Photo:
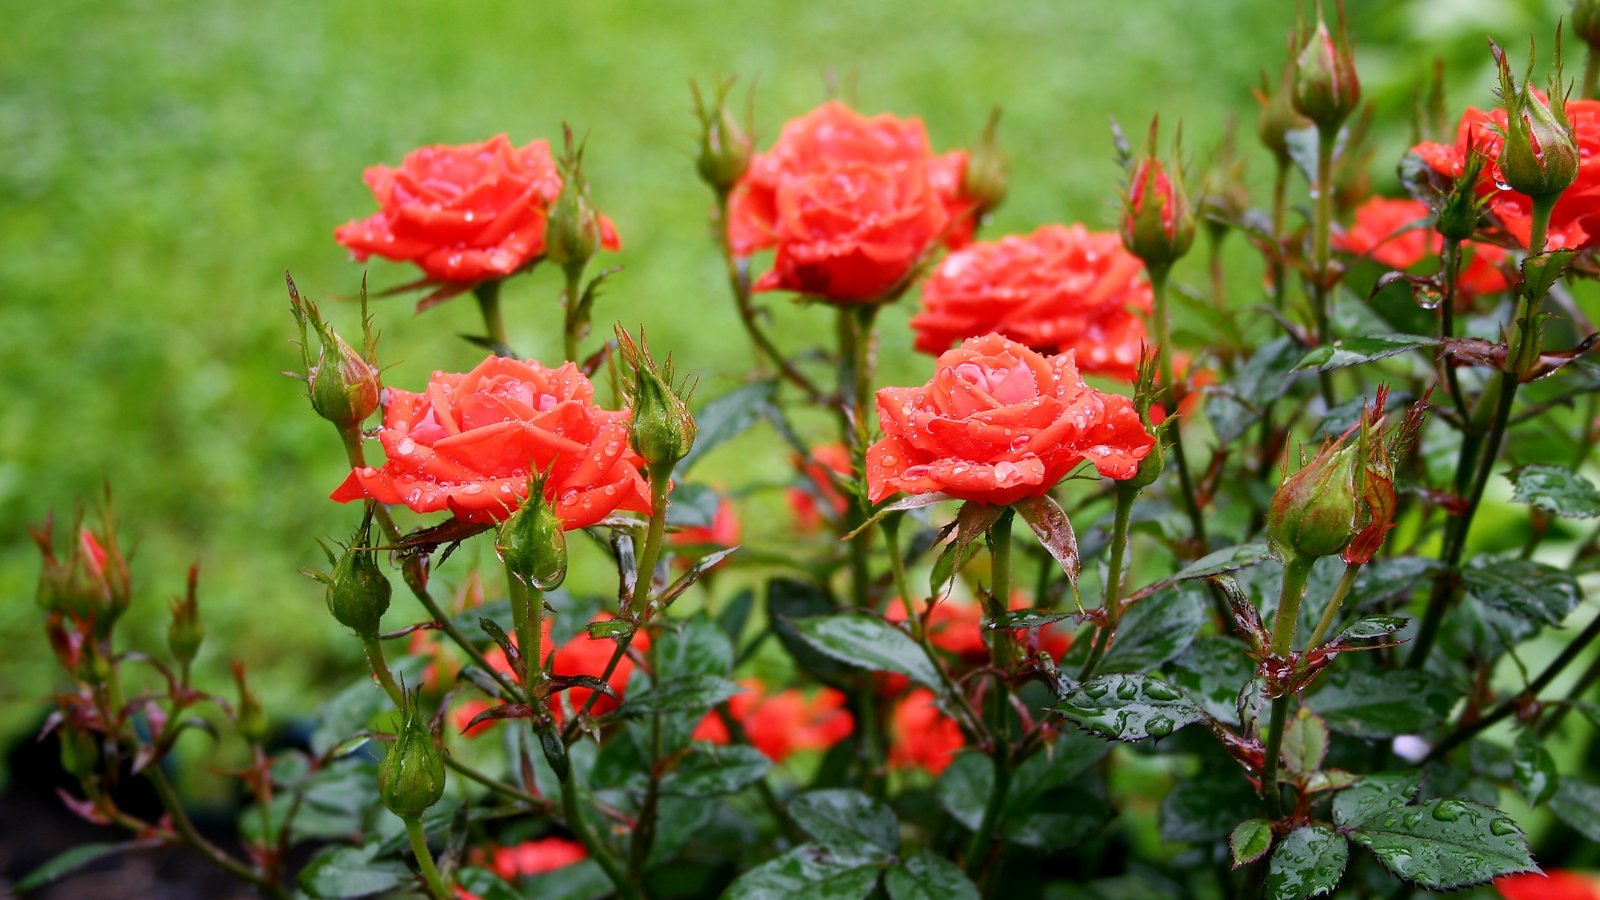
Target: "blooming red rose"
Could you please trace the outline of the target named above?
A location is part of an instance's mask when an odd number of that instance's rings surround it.
[[[1554,869],[1543,873],[1527,873],[1500,877],[1494,880],[1494,887],[1505,900],[1600,900],[1600,881],[1579,873]]]
[[[1367,257],[1398,270],[1409,269],[1430,255],[1436,256],[1442,252],[1443,238],[1426,221],[1431,213],[1425,203],[1411,199],[1392,199],[1379,197],[1370,199],[1357,208],[1352,226],[1334,238],[1334,246],[1342,251]],[[1509,284],[1498,266],[1506,257],[1506,251],[1498,246],[1477,242],[1467,242],[1465,247],[1471,254],[1461,270],[1457,285],[1458,299],[1465,300],[1477,295],[1496,293],[1506,290]]]
[[[585,675],[600,677],[615,651],[616,643],[612,639],[593,638],[585,629],[553,651],[552,665],[554,674],[561,676]],[[634,668],[632,659],[624,654],[607,681],[619,700],[603,693],[596,699],[591,711],[596,715],[602,715],[619,707]],[[548,704],[553,718],[558,722],[564,721],[564,705],[576,710],[581,709],[593,691],[585,687],[572,687],[549,696]],[[463,703],[455,712],[455,721],[468,737],[476,737],[492,726],[496,720],[487,720],[467,730],[467,725],[478,714],[492,706],[487,700],[472,699]],[[484,654],[491,667],[502,674],[511,675],[512,670],[502,651],[496,648]],[[642,652],[648,650],[650,643],[648,634],[642,630],[635,634],[630,646]],[[543,623],[541,645],[550,653],[551,621],[547,618]],[[613,617],[603,612],[592,621],[606,621]]]
[[[587,852],[581,843],[555,836],[551,836],[531,841],[526,841],[511,847],[501,847],[493,849],[489,869],[507,881],[555,870],[580,862],[587,858]]]
[[[949,255],[923,284],[923,309],[912,319],[917,349],[937,356],[959,340],[994,332],[1048,354],[1074,350],[1081,371],[1133,381],[1146,335],[1140,314],[1149,314],[1152,302],[1151,287],[1142,277],[1143,263],[1125,250],[1118,234],[1093,232],[1078,226],[1046,225],[1027,236],[1008,236],[997,241],[974,244]]]
[[[376,164],[363,174],[381,209],[368,219],[351,221],[335,230],[335,238],[363,262],[371,255],[415,263],[434,282],[473,283],[509,275],[545,254],[548,211],[561,192],[563,182],[546,141],[538,140],[516,149],[504,134],[477,144],[424,146],[408,154],[398,169]],[[601,216],[602,245],[609,250],[620,250],[620,240],[612,222]]]
[[[853,732],[853,718],[845,707],[846,699],[839,691],[826,687],[809,696],[800,690],[790,689],[768,694],[760,682],[744,681],[746,690],[728,700],[729,712],[744,730],[751,744],[775,763],[781,763],[796,751],[826,750]],[[717,712],[711,712],[696,726],[691,738],[717,744],[726,744],[730,739],[726,726]]]
[[[1454,179],[1462,174],[1469,146],[1477,145],[1492,163],[1484,168],[1477,187],[1478,194],[1488,198],[1488,209],[1503,229],[1525,247],[1531,238],[1532,200],[1518,191],[1498,188],[1506,182],[1498,162],[1505,141],[1501,135],[1508,122],[1503,108],[1486,112],[1470,107],[1461,118],[1454,146],[1425,141],[1410,151],[1441,175]],[[1547,246],[1583,249],[1600,245],[1600,101],[1580,99],[1568,101],[1565,110],[1577,140],[1579,155],[1577,178],[1562,194],[1552,210]],[[1535,91],[1542,101],[1545,94]]]
[[[904,697],[893,709],[890,725],[891,744],[889,755],[889,766],[901,769],[920,768],[935,776],[941,774],[965,743],[958,724],[938,708],[933,693],[925,688],[918,688]]]
[[[741,537],[741,524],[731,500],[724,496],[719,496],[717,508],[709,525],[684,527],[673,533],[671,541],[674,545],[681,546],[714,545],[725,547],[737,545]]]
[[[1089,459],[1103,476],[1121,480],[1131,478],[1154,443],[1128,398],[1090,389],[1079,375],[1072,351],[1048,358],[995,334],[970,339],[939,357],[933,379],[921,388],[881,388],[876,395],[883,437],[868,449],[866,464],[870,500],[875,503],[901,491],[912,494],[942,491],[954,497],[989,504],[1005,504],[1047,492],[1081,462]]]
[[[341,502],[370,498],[386,504],[401,503],[420,513],[449,510],[458,518],[479,523],[507,518],[525,498],[529,477],[548,472],[544,492],[568,530],[592,525],[616,509],[649,512],[649,489],[638,471],[642,463],[628,447],[628,411],[609,411],[594,405],[592,383],[570,362],[552,370],[534,362],[491,356],[467,374],[434,373],[424,394],[389,388],[384,391],[384,423],[377,434],[388,459],[382,467],[356,467],[331,496]]]
[[[819,529],[825,514],[818,501],[822,501],[829,513],[836,518],[842,516],[848,511],[849,501],[839,489],[830,472],[849,477],[852,473],[852,463],[848,449],[841,443],[819,445],[811,448],[809,457],[795,455],[794,462],[807,483],[788,489],[787,499],[796,521],[797,528],[802,532],[811,532]]]
[[[935,646],[948,652],[968,666],[981,666],[989,661],[989,650],[984,642],[983,611],[979,604],[948,598],[935,605],[926,623],[929,640]],[[1028,652],[1044,651],[1058,661],[1072,645],[1072,634],[1054,623],[1040,628],[1011,630],[1015,639],[1023,643]],[[889,673],[879,673],[878,684],[880,694],[896,695],[910,683],[905,676]],[[906,619],[906,608],[902,599],[896,595],[888,603],[884,618],[898,624]],[[1023,591],[1013,592],[1010,604],[1012,610],[1026,609],[1033,605],[1031,600]]]

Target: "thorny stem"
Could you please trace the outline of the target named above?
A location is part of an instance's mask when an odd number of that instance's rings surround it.
[[[1331,628],[1341,607],[1362,567],[1362,563],[1347,563],[1346,568],[1335,590],[1315,628],[1306,642],[1304,646],[1308,649],[1317,647]]]
[[[636,616],[644,617],[647,613],[652,596],[655,571],[662,549],[668,501],[667,494],[670,487],[672,465],[650,464],[649,470],[652,510],[648,526],[645,546],[639,560],[631,609]]]
[[[144,770],[171,822],[173,827],[186,843],[214,864],[236,878],[253,884],[270,897],[287,899],[290,895],[280,885],[267,879],[254,869],[238,861],[205,838],[194,826],[174,788],[158,765],[151,765]]]
[[[1292,554],[1285,563],[1282,588],[1271,634],[1270,652],[1274,657],[1288,659],[1292,652],[1299,613],[1313,561]],[[1289,697],[1287,692],[1273,700],[1270,725],[1264,750],[1261,789],[1270,819],[1276,820],[1283,815],[1282,798],[1277,782],[1279,759],[1287,716]]]
[[[1445,241],[1444,250],[1444,262],[1445,286],[1441,309],[1440,337],[1444,342],[1454,338],[1454,314],[1455,298],[1461,265],[1461,240],[1452,238]],[[1441,346],[1439,364],[1444,371],[1450,394],[1463,423],[1463,428],[1470,417],[1451,353],[1447,347]]]
[[[1004,631],[996,631],[991,637],[991,656],[997,672],[993,680],[994,689],[988,699],[990,739],[993,774],[991,789],[982,818],[969,843],[965,857],[965,868],[970,877],[979,878],[989,858],[989,848],[1008,793],[1010,779],[1009,686],[1004,675],[1010,661],[1010,638]],[[1009,507],[990,528],[992,600],[991,617],[1006,608],[1010,585],[1011,527],[1014,515]]]
[[[1323,130],[1319,127],[1316,182],[1313,189],[1314,201],[1313,239],[1314,269],[1312,277],[1312,297],[1315,320],[1315,339],[1318,346],[1327,344],[1331,338],[1329,320],[1329,294],[1333,200],[1332,166],[1337,137],[1337,128]],[[1320,372],[1319,376],[1322,396],[1327,407],[1332,408],[1334,404],[1330,372]]]
[[[981,738],[987,733],[980,717],[957,687],[931,641],[922,617],[913,606],[911,591],[899,542],[900,515],[891,515],[884,520],[883,529],[896,591],[900,596],[912,634],[938,675],[945,693],[954,703],[954,708],[966,729],[972,734]]]
[[[1133,503],[1140,490],[1119,484],[1116,491],[1116,502],[1110,548],[1110,557],[1102,606],[1106,619],[1088,658],[1078,676],[1078,681],[1084,681],[1091,677],[1111,644],[1120,617],[1121,579]]]
[[[387,664],[380,641],[376,635],[363,635],[361,639],[370,667],[382,688],[397,707],[404,707],[404,694],[393,676]]]
[[[491,279],[479,283],[472,291],[477,299],[484,322],[487,335],[496,346],[496,352],[510,352],[509,342],[500,304],[500,291],[502,283],[500,279]]]
[[[566,778],[561,781],[563,808],[567,826],[585,847],[601,867],[616,888],[619,895],[626,900],[642,900],[644,895],[635,882],[622,867],[609,848],[598,839],[584,817],[577,797],[578,789],[572,773],[569,767]]]
[[[419,816],[408,816],[403,817],[409,841],[421,873],[430,895],[436,900],[451,900],[453,895],[445,884],[433,860]]]
[[[508,568],[506,573],[508,596],[510,603],[514,630],[524,669],[523,685],[530,702],[538,695],[536,689],[543,675],[543,656],[542,647],[544,602],[543,593],[527,584]]]

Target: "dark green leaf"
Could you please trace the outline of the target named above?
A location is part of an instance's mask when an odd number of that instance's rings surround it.
[[[1402,616],[1368,616],[1360,619],[1334,637],[1329,643],[1339,645],[1386,637],[1402,629],[1410,622],[1409,618]]]
[[[1266,819],[1254,818],[1240,823],[1233,831],[1229,838],[1229,844],[1234,868],[1252,863],[1263,856],[1270,849],[1272,841],[1272,826]]]
[[[799,668],[828,682],[838,683],[850,672],[850,668],[813,648],[796,630],[794,622],[835,612],[835,603],[824,590],[810,583],[780,577],[769,582],[768,586],[766,612],[770,626]]]
[[[873,860],[866,860],[855,854],[842,853],[836,848],[807,844],[746,872],[733,882],[723,895],[723,900],[791,900],[800,896],[812,900],[860,900],[870,893],[877,880],[880,870]]]
[[[1299,828],[1287,835],[1274,852],[1269,865],[1265,895],[1272,900],[1298,900],[1331,895],[1342,879],[1349,857],[1349,848],[1346,839],[1326,826],[1308,826]]]
[[[1372,814],[1353,829],[1350,838],[1369,849],[1389,871],[1401,880],[1427,888],[1448,890],[1482,884],[1498,876],[1535,870],[1524,835],[1515,823],[1501,811],[1468,800],[1434,799],[1412,806],[1397,807]]]
[[[1529,296],[1535,298],[1543,298],[1554,284],[1566,273],[1578,255],[1578,251],[1573,249],[1556,249],[1545,253],[1527,256],[1522,260],[1521,267],[1524,282],[1522,289]]]
[[[1187,585],[1158,592],[1136,604],[1126,611],[1117,629],[1117,639],[1103,659],[1101,671],[1108,673],[1142,672],[1152,669],[1182,653],[1194,640],[1206,617],[1206,603],[1202,589],[1194,585]]]
[[[1335,795],[1332,805],[1333,821],[1341,828],[1350,828],[1379,813],[1406,805],[1414,797],[1420,786],[1421,772],[1414,771],[1405,773],[1380,773],[1361,778],[1348,788]]]
[[[374,844],[364,847],[335,847],[321,853],[300,872],[298,879],[301,887],[313,897],[328,898],[364,897],[392,890],[411,881],[414,876],[408,867],[397,859],[375,859],[378,849]]]
[[[1239,725],[1238,699],[1242,686],[1254,677],[1255,667],[1238,641],[1216,636],[1199,637],[1172,665],[1169,680],[1212,717],[1229,724]]]
[[[884,803],[854,789],[826,789],[807,792],[790,801],[788,811],[798,825],[813,838],[824,845],[859,851],[876,848],[891,857],[898,853],[900,840],[899,824],[893,811]]]
[[[999,828],[999,836],[1025,846],[1052,850],[1073,846],[1092,836],[1110,816],[1111,810],[1097,797],[1085,792],[1075,780],[1110,750],[1110,744],[1074,731],[1059,738],[1047,751],[1032,756],[1012,773]],[[958,754],[941,776],[936,789],[941,806],[970,831],[978,829],[994,782],[991,758],[974,750]]]
[[[1231,383],[1207,400],[1206,412],[1216,431],[1220,444],[1230,444],[1244,433],[1255,421],[1259,420],[1266,407],[1283,394],[1295,381],[1288,375],[1299,357],[1298,346],[1290,337],[1279,337],[1261,346],[1240,369]]]
[[[691,482],[680,482],[674,486],[668,511],[667,524],[675,528],[709,528],[713,526],[716,514],[723,501],[722,495],[708,485]]]
[[[1160,738],[1204,718],[1204,713],[1173,686],[1153,677],[1137,674],[1111,674],[1099,676],[1080,686],[1053,708],[1084,730],[1101,737],[1123,741],[1138,741],[1152,736]]]
[[[317,724],[310,738],[313,754],[322,755],[358,733],[369,730],[380,715],[387,719],[392,718],[394,707],[387,694],[369,677],[364,677],[339,692],[318,709]],[[390,663],[394,678],[404,678],[408,684],[417,683],[422,661],[420,657],[406,657]],[[391,727],[387,721],[379,720],[386,727]]]
[[[1560,778],[1555,763],[1541,738],[1531,729],[1521,729],[1513,747],[1512,770],[1517,785],[1530,807],[1536,807],[1550,799],[1556,792]]]
[[[728,679],[713,675],[692,675],[665,681],[641,692],[629,694],[620,711],[624,716],[639,717],[653,714],[686,712],[701,713],[742,691],[741,687]]]
[[[1401,354],[1416,349],[1436,346],[1440,341],[1436,338],[1417,335],[1390,334],[1344,339],[1313,348],[1303,356],[1293,371],[1313,370],[1322,372],[1370,362]]]
[[[1523,466],[1508,473],[1507,477],[1515,487],[1514,499],[1543,509],[1562,517],[1583,519],[1600,517],[1600,490],[1581,475],[1562,467],[1536,464]]]
[[[1253,566],[1273,557],[1270,548],[1266,542],[1253,542],[1215,551],[1186,566],[1171,578],[1175,581],[1208,578]]]
[[[891,900],[978,900],[980,895],[976,887],[955,863],[925,851],[885,871],[884,883]]]
[[[739,545],[718,550],[694,560],[691,568],[653,599],[652,603],[665,607],[671,604],[691,586],[729,557],[740,550]]]
[[[455,880],[458,887],[480,900],[520,900],[521,895],[514,888],[498,875],[481,868],[469,866],[458,870],[455,875]],[[540,893],[542,898],[551,896]]]
[[[717,746],[697,743],[662,780],[660,789],[663,794],[682,797],[703,798],[735,793],[764,776],[771,766],[771,760],[754,747],[741,745]]]
[[[1490,607],[1533,622],[1558,626],[1577,605],[1581,598],[1581,592],[1575,578],[1568,572],[1531,560],[1477,557],[1462,570],[1462,577],[1468,592],[1476,599]]]
[[[1415,670],[1404,670],[1380,672],[1352,669],[1336,669],[1327,678],[1323,688],[1308,699],[1308,705],[1325,719],[1327,726],[1336,731],[1364,737],[1389,737],[1423,731],[1443,721],[1450,711],[1455,699],[1455,691],[1440,678]]]
[[[130,841],[113,843],[89,843],[78,845],[59,854],[33,870],[12,886],[18,894],[25,893],[47,885],[85,866],[105,857],[155,846],[155,841]]]
[[[1305,776],[1320,770],[1327,753],[1329,737],[1327,725],[1321,718],[1303,706],[1288,724],[1282,739],[1282,757],[1287,772],[1297,776]]]
[[[679,474],[686,473],[706,454],[749,429],[764,416],[776,395],[777,385],[775,381],[762,381],[740,387],[709,402],[695,415],[696,435],[694,444],[677,468]]]
[[[1600,843],[1600,787],[1586,780],[1581,780],[1570,775],[1562,778],[1554,796],[1549,802],[1549,807],[1557,817],[1592,841]]]
[[[1160,803],[1159,831],[1162,841],[1211,844],[1227,839],[1237,823],[1260,813],[1261,801],[1247,781],[1236,773],[1218,774],[1216,778],[1180,780]]]
[[[986,626],[992,629],[1031,629],[1038,628],[1064,620],[1079,617],[1078,612],[1046,612],[1035,609],[1021,609],[1004,613],[994,618],[985,621]]]
[[[749,589],[743,589],[733,596],[716,616],[716,623],[726,636],[732,646],[738,645],[753,610],[755,597],[754,592]]]
[[[904,675],[926,686],[937,687],[939,683],[938,675],[922,648],[911,637],[898,627],[877,616],[863,612],[848,612],[796,620],[791,623],[802,640],[818,651],[842,663],[868,670],[893,672]]]
[[[667,626],[657,639],[659,643],[652,649],[659,679],[664,683],[674,679],[699,675],[727,676],[731,672],[733,663],[733,647],[730,639],[706,613],[699,612],[685,619],[661,619]]]

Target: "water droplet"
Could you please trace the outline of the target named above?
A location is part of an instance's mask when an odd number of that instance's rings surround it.
[[[1518,833],[1517,827],[1513,821],[1507,818],[1499,818],[1491,821],[1489,825],[1491,833],[1497,836],[1505,836]]]
[[[1008,461],[1001,461],[995,465],[994,471],[997,487],[1013,487],[1022,480],[1023,472],[1017,465]]]
[[[928,477],[931,471],[930,467],[925,465],[907,467],[902,474],[902,478],[909,480],[919,480]]]
[[[1446,799],[1438,802],[1433,809],[1432,814],[1434,819],[1446,822],[1453,822],[1460,818],[1463,807],[1458,801]]]
[[[469,495],[475,495],[482,492],[484,489],[483,484],[473,483],[463,486],[462,493]]]
[[[1105,682],[1095,682],[1083,686],[1083,692],[1092,698],[1101,698],[1106,694],[1109,688],[1109,684]]]
[[[1144,693],[1147,698],[1157,701],[1175,701],[1181,698],[1181,694],[1177,689],[1159,681],[1148,681],[1145,685]]]
[[[1164,716],[1157,716],[1150,719],[1146,724],[1146,731],[1152,736],[1158,738],[1165,737],[1171,734],[1174,729],[1174,722],[1170,719]]]
[[[402,440],[396,449],[397,455],[409,455],[415,451],[415,442],[409,437]]]
[[[897,459],[893,454],[886,454],[881,457],[882,466],[891,467],[897,464]]]

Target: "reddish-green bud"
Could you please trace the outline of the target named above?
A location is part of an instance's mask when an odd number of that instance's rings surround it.
[[[1121,228],[1123,242],[1127,249],[1153,270],[1168,268],[1188,252],[1195,235],[1194,214],[1183,187],[1181,174],[1176,167],[1170,171],[1154,156],[1158,124],[1152,121],[1146,154],[1133,163],[1125,200]]]
[[[378,370],[372,359],[375,344],[366,310],[366,290],[363,282],[361,297],[365,355],[356,351],[323,319],[315,303],[301,298],[293,281],[286,276],[291,302],[291,309],[300,331],[300,341],[308,393],[314,412],[343,431],[357,429],[379,407],[381,388]],[[314,361],[311,355],[310,338],[314,333],[319,348]]]
[[[380,765],[378,783],[381,799],[390,811],[403,818],[409,819],[420,815],[437,802],[443,794],[446,780],[445,767],[441,748],[421,711],[416,694],[407,695],[402,712],[402,720],[394,741]]]
[[[551,590],[561,585],[567,573],[568,555],[564,524],[545,495],[543,478],[530,479],[527,499],[518,511],[507,519],[500,527],[496,544],[496,551],[509,573],[530,588],[542,591]]]
[[[619,348],[624,364],[624,391],[632,411],[630,427],[630,445],[652,468],[673,465],[687,455],[695,440],[697,428],[686,402],[693,389],[681,385],[675,386],[672,360],[669,354],[664,363],[657,363],[651,355],[643,334],[637,343],[619,326],[616,331]]]
[[[1477,188],[1488,160],[1476,145],[1469,147],[1463,171],[1440,197],[1436,215],[1435,230],[1446,239],[1461,241],[1468,240],[1476,233],[1487,198],[1480,194]]]
[[[565,130],[566,149],[560,162],[563,189],[550,213],[547,228],[546,256],[552,262],[565,269],[581,268],[598,252],[602,243],[602,224],[589,196],[589,188],[583,167],[583,147],[574,145],[571,129]]]
[[[95,634],[104,636],[131,603],[131,574],[116,541],[114,522],[108,507],[98,532],[80,524],[76,528],[76,540],[69,545],[64,559],[56,556],[53,538],[53,520],[48,517],[42,527],[31,530],[43,557],[43,563],[35,596],[40,606],[49,611],[62,613],[71,620],[91,625]]]
[[[389,606],[392,590],[391,584],[378,566],[376,552],[372,548],[372,512],[370,508],[350,540],[350,544],[338,559],[326,581],[326,602],[329,610],[339,622],[363,637],[375,636],[378,632],[381,618]]]
[[[199,617],[197,590],[198,565],[190,567],[186,593],[183,597],[175,600],[171,608],[172,617],[168,630],[168,647],[174,658],[184,665],[192,663],[204,638],[205,629]]]
[[[1300,50],[1296,57],[1292,98],[1294,110],[1327,132],[1334,132],[1359,106],[1361,88],[1349,42],[1341,3],[1336,33],[1330,33],[1318,8],[1315,28],[1302,35]]]
[[[971,215],[981,217],[1001,205],[1007,195],[1009,186],[1009,158],[999,144],[996,134],[1001,112],[997,106],[992,112],[984,131],[970,152],[963,178],[962,194],[976,202],[977,208]]]
[[[1518,88],[1503,50],[1491,40],[1491,48],[1499,70],[1502,102],[1507,118],[1499,164],[1503,179],[1509,187],[1537,201],[1553,202],[1576,178],[1580,156],[1575,136],[1565,111],[1566,90],[1562,83],[1559,44],[1549,94],[1550,101],[1534,92],[1528,79]]]
[[[252,744],[258,744],[264,741],[268,734],[269,722],[257,696],[249,687],[246,681],[243,663],[236,661],[231,665],[239,693],[238,703],[234,711],[237,730],[246,741]]]
[[[701,178],[720,195],[726,195],[745,173],[755,152],[754,142],[748,131],[742,127],[727,106],[728,95],[733,83],[729,80],[718,84],[710,104],[704,101],[697,84],[691,83],[696,115],[701,127],[700,149],[696,160],[697,170]]]
[[[1360,525],[1360,488],[1358,480],[1362,470],[1362,459],[1358,448],[1341,440],[1319,451],[1312,461],[1282,483],[1271,500],[1267,526],[1268,539],[1285,554],[1308,560],[1336,554],[1348,544]]]

